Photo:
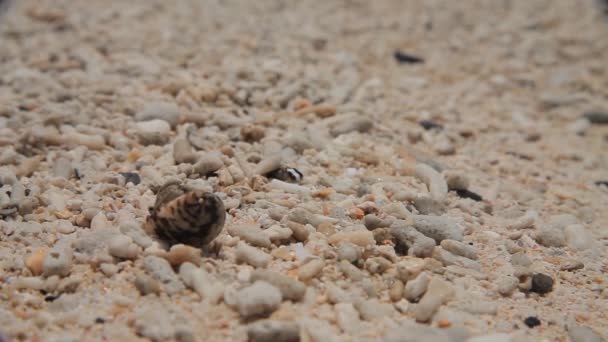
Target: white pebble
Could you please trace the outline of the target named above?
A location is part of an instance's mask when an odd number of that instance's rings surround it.
[[[253,247],[241,241],[237,244],[235,253],[237,262],[244,262],[254,267],[263,268],[267,266],[271,259],[271,256],[268,254],[255,247]]]
[[[275,311],[279,306],[282,300],[282,296],[280,290],[266,282],[262,281],[256,281],[254,284],[241,290],[236,293],[236,303],[237,310],[241,316],[247,318],[257,316],[266,316]]]

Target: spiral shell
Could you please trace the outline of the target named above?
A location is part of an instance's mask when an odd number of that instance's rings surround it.
[[[202,247],[208,244],[219,235],[224,225],[226,216],[224,204],[218,196],[212,193],[196,191],[187,191],[178,183],[168,183],[158,191],[155,205],[151,208],[145,224],[146,231],[167,242],[171,245],[181,243],[198,247]]]

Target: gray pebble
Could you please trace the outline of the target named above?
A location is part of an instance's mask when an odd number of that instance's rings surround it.
[[[51,276],[56,275],[63,277],[67,276],[70,273],[73,261],[73,253],[70,247],[54,247],[49,250],[46,255],[42,264],[42,274],[47,277]]]
[[[438,243],[445,239],[449,239],[458,241],[462,241],[463,237],[462,229],[459,226],[454,220],[448,217],[440,216],[414,215],[414,228],[423,234],[433,239]]]
[[[567,260],[563,260],[560,264],[560,270],[565,271],[571,271],[578,270],[584,268],[584,264],[582,261],[575,259],[565,259]]]
[[[413,306],[412,312],[417,322],[428,322],[438,310],[442,303],[441,298],[434,296],[425,295],[418,304]]]
[[[583,114],[583,116],[593,124],[608,124],[608,112],[606,111],[590,111]]]
[[[395,221],[387,218],[383,219],[382,219],[373,214],[369,214],[364,217],[364,218],[363,222],[367,229],[369,230],[373,230],[379,228],[390,227],[390,225]]]
[[[143,261],[143,267],[151,276],[153,278],[161,282],[164,286],[165,292],[169,295],[175,294],[185,289],[183,284],[175,273],[167,260],[156,256],[151,255],[145,257]]]
[[[306,287],[303,283],[288,276],[277,272],[266,270],[257,269],[252,272],[251,277],[251,281],[264,281],[274,286],[280,290],[283,298],[287,300],[298,301],[304,297],[306,291]]]
[[[282,300],[282,296],[279,289],[264,281],[256,281],[255,283],[239,291],[236,295],[236,306],[239,313],[242,317],[246,318],[262,316],[266,316],[277,310]]]
[[[576,325],[577,326],[568,327],[568,336],[572,342],[601,342],[605,340],[596,332],[592,329],[588,327],[584,326]]]
[[[337,253],[338,257],[338,260],[345,260],[351,263],[355,263],[357,261],[361,258],[361,252],[359,248],[355,245],[351,243],[347,242],[342,242],[338,247]]]
[[[415,279],[407,282],[404,291],[404,297],[411,302],[418,301],[426,291],[431,278],[429,276],[426,272],[422,272]]]
[[[255,267],[262,268],[266,267],[271,260],[271,256],[268,254],[255,247],[253,247],[241,241],[237,244],[235,253],[237,262],[243,262]]]
[[[446,250],[456,255],[464,257],[473,260],[478,260],[477,252],[476,248],[470,245],[454,240],[446,239],[441,242],[441,247]]]
[[[247,336],[249,342],[296,342],[300,341],[299,328],[297,324],[293,322],[280,321],[267,319],[269,320],[261,320],[247,326]]]

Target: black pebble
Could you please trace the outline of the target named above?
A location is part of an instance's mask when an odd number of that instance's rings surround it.
[[[60,297],[58,296],[50,295],[46,295],[48,296],[45,296],[44,300],[47,302],[52,302],[58,298]]]
[[[608,124],[608,112],[600,111],[591,111],[583,114],[583,116],[589,120],[592,124]]]
[[[459,197],[463,198],[467,198],[471,199],[475,201],[482,201],[482,197],[478,194],[469,190],[463,189],[457,189],[455,191]]]
[[[407,63],[410,64],[424,63],[424,61],[422,58],[412,55],[399,51],[395,51],[394,56],[394,57],[398,63],[403,64]]]
[[[442,125],[437,123],[430,120],[422,120],[418,123],[426,130],[429,130],[433,129],[442,130],[443,128],[443,126]]]
[[[136,185],[140,184],[141,180],[140,176],[136,173],[130,172],[120,172],[120,176],[121,174],[125,179],[125,183],[129,183],[130,182]]]
[[[95,320],[96,325],[97,324],[101,324],[105,323],[105,319],[101,317],[97,317]]]
[[[532,280],[532,284],[531,291],[541,294],[545,294],[551,292],[553,288],[554,280],[549,276],[541,273],[533,274]]]
[[[599,186],[603,185],[608,187],[608,182],[607,180],[603,180],[601,181],[597,181],[596,180],[595,185]]]
[[[524,321],[525,324],[530,328],[532,328],[541,325],[541,323],[539,319],[537,317],[533,316],[528,316]]]

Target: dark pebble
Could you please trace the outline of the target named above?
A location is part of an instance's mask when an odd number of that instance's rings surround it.
[[[419,123],[421,127],[422,127],[426,130],[436,129],[438,130],[442,130],[443,128],[443,126],[442,125],[437,123],[430,120],[421,120]]]
[[[120,172],[120,176],[121,174],[125,179],[125,184],[130,182],[134,184],[135,185],[137,185],[141,183],[141,179],[139,175],[137,173],[129,172]]]
[[[101,324],[105,323],[105,319],[101,317],[97,317],[95,320],[96,325],[97,324]]]
[[[595,184],[595,185],[599,186],[603,185],[607,187],[608,187],[608,181],[604,180],[600,181],[596,181]]]
[[[49,295],[45,296],[44,300],[47,302],[52,302],[56,300],[56,299],[60,297],[58,296],[53,295]]]
[[[589,120],[592,124],[608,124],[608,112],[604,111],[591,111],[583,114],[583,116]]]
[[[421,58],[416,56],[412,55],[399,51],[395,51],[394,56],[394,57],[398,63],[403,64],[408,63],[406,64],[411,64],[424,63],[424,59]]]
[[[533,274],[532,280],[532,284],[531,291],[541,294],[545,294],[551,292],[553,288],[554,280],[549,276],[541,273]]]
[[[525,324],[530,328],[532,328],[540,325],[541,323],[539,319],[537,317],[533,316],[528,316],[524,321]]]
[[[467,198],[471,199],[475,201],[482,201],[482,197],[478,194],[469,190],[463,189],[457,189],[455,191],[458,196],[462,198]]]

